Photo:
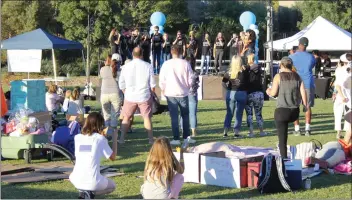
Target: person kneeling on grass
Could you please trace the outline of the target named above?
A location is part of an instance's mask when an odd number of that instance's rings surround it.
[[[144,199],[177,199],[181,190],[184,180],[183,174],[184,168],[179,162],[173,154],[169,140],[165,137],[161,137],[156,139],[150,151],[147,159],[145,168],[144,173],[144,183],[141,187],[141,193]]]
[[[74,139],[75,141],[75,150],[76,162],[73,171],[70,176],[69,179],[74,186],[79,190],[79,198],[81,199],[88,198],[92,199],[96,195],[101,195],[110,193],[114,191],[117,185],[111,180],[107,178],[100,174],[100,161],[102,157],[104,157],[113,161],[116,158],[117,146],[114,146],[112,151],[109,145],[107,140],[104,136],[104,119],[102,115],[96,112],[93,112],[88,115],[81,134],[76,135]],[[112,139],[117,141],[117,137]]]

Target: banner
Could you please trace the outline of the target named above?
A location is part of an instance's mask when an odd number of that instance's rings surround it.
[[[8,70],[8,72],[41,72],[41,68],[42,50],[7,50]]]

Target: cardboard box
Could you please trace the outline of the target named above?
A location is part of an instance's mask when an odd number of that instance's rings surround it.
[[[215,152],[213,153],[202,154],[194,153],[183,153],[184,164],[185,170],[183,175],[184,177],[184,181],[186,182],[199,183],[201,182],[200,175],[200,156],[202,155],[206,155],[209,157],[225,157],[225,152]],[[175,157],[179,160],[180,160],[180,153],[178,152],[174,152]]]
[[[66,120],[69,121],[75,121],[79,122],[81,126],[83,126],[89,114],[84,114],[72,115],[68,115],[67,113],[66,118]]]
[[[247,180],[248,184],[248,187],[253,188],[257,188],[258,177],[255,176],[255,173],[260,173],[261,162],[249,162],[248,165],[248,169],[247,173],[248,179],[247,178],[248,182]]]
[[[200,174],[201,184],[218,186],[234,188],[242,188],[247,187],[248,183],[247,176],[247,163],[253,161],[262,160],[263,156],[259,156],[242,159],[231,158],[219,157],[211,157],[204,155],[201,156],[200,170]]]

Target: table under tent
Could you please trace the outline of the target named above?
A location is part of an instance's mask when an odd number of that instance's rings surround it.
[[[52,54],[54,77],[55,84],[57,84],[57,67],[55,57],[55,49],[62,50],[67,50],[76,49],[82,51],[83,61],[83,66],[85,65],[84,58],[83,46],[81,43],[64,39],[53,35],[41,29],[37,29],[32,31],[15,36],[1,42],[1,50],[15,50],[17,54],[24,53],[28,50],[40,50],[51,50]],[[2,155],[4,158],[17,159],[24,158],[28,163],[31,162],[32,155],[39,153],[41,154],[46,151],[49,160],[53,159],[52,158],[53,151],[56,151],[63,155],[73,162],[74,162],[74,156],[64,148],[58,145],[52,144],[49,140],[49,136],[51,135],[52,129],[45,129],[46,133],[35,135],[37,134],[29,134],[18,137],[12,137],[5,134],[1,137]],[[45,102],[45,80],[37,80],[25,79],[20,81],[25,90],[18,94],[11,89],[11,110],[15,110],[18,105],[25,105],[25,109],[30,109],[34,111],[34,115],[39,116],[38,118],[39,124],[49,123],[51,128],[51,114],[46,111]],[[15,72],[31,72],[30,67],[32,66],[24,64],[26,66],[20,67],[20,71]],[[40,86],[31,83],[31,81],[41,82]],[[30,87],[35,87],[34,92],[29,92],[31,91]],[[27,103],[32,101],[37,103]],[[11,72],[10,66],[8,71]],[[13,90],[21,90],[17,88]],[[11,59],[17,59],[15,57]]]

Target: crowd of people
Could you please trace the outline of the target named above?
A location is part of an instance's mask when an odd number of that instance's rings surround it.
[[[131,32],[124,30],[120,33],[114,28],[110,33],[109,38],[111,49],[111,55],[116,53],[122,56],[122,65],[126,59],[132,59],[132,52],[135,47],[140,47],[143,51],[143,60],[152,64],[154,74],[159,74],[162,64],[171,58],[171,46],[174,45],[178,47],[180,54],[180,58],[184,59],[189,56],[190,65],[196,65],[196,59],[200,51],[201,63],[201,75],[208,75],[210,65],[212,57],[214,59],[215,71],[218,72],[222,69],[222,65],[224,57],[225,48],[229,48],[229,56],[230,60],[235,55],[243,55],[244,52],[248,50],[254,50],[254,42],[256,38],[255,32],[251,30],[246,31],[239,34],[233,33],[227,44],[222,32],[219,32],[214,40],[211,40],[208,32],[205,32],[203,37],[200,39],[196,39],[194,31],[190,31],[188,38],[180,31],[178,31],[174,40],[170,38],[168,33],[160,34],[158,26],[154,26],[152,35],[145,33],[141,34],[138,28],[132,30]],[[251,43],[251,45],[245,44],[245,42]]]
[[[133,116],[138,110],[144,121],[144,126],[148,135],[149,144],[153,145],[149,153],[145,168],[145,181],[140,191],[144,198],[177,198],[183,183],[183,167],[174,156],[170,145],[181,145],[181,138],[189,143],[194,143],[197,135],[197,116],[199,75],[195,70],[195,58],[198,52],[198,43],[194,32],[190,32],[190,39],[187,43],[181,32],[177,32],[177,38],[173,42],[166,34],[160,35],[158,27],[154,27],[154,33],[150,39],[144,35],[138,40],[138,30],[134,30],[131,39],[131,57],[123,52],[121,35],[114,30],[110,34],[113,55],[108,56],[104,66],[100,69],[101,85],[101,100],[103,116],[98,113],[90,113],[82,130],[82,134],[75,138],[76,152],[76,165],[70,179],[77,189],[82,190],[80,196],[87,195],[91,197],[95,194],[104,194],[112,192],[116,186],[114,182],[99,174],[100,158],[104,157],[112,160],[116,158],[117,143],[123,144],[133,122]],[[255,62],[254,44],[256,39],[255,34],[251,29],[238,35],[234,33],[231,40],[227,43],[220,32],[217,36],[212,47],[215,51],[211,52],[212,46],[208,33],[205,33],[202,48],[202,67],[201,74],[208,74],[209,57],[213,53],[217,67],[221,67],[223,51],[226,46],[230,47],[231,59],[229,70],[222,79],[222,85],[226,91],[226,110],[223,137],[228,137],[234,116],[233,133],[235,138],[243,137],[241,130],[243,113],[246,112],[247,120],[247,125],[249,129],[248,137],[254,137],[253,115],[255,115],[260,136],[265,136],[262,110],[264,103],[264,95],[261,77],[261,69]],[[287,144],[289,123],[294,122],[294,136],[302,135],[299,123],[300,104],[305,114],[305,136],[311,136],[311,129],[312,107],[314,106],[315,90],[313,69],[316,65],[316,57],[306,51],[309,42],[307,38],[302,37],[296,50],[288,57],[282,58],[280,65],[280,73],[276,74],[272,82],[272,86],[265,91],[270,97],[276,97],[277,104],[274,114],[275,123],[279,142],[279,150],[282,157],[287,158]],[[341,136],[341,122],[343,114],[351,111],[351,54],[344,54],[340,59],[339,67],[336,71],[336,93],[334,100],[335,127],[339,140]],[[161,94],[166,97],[173,137],[172,142],[165,138],[159,138],[154,141],[152,120],[154,95],[157,84],[161,90]],[[79,109],[83,109],[83,102],[79,102],[79,91],[76,87],[73,92],[67,92],[67,101],[66,112],[80,112]],[[52,85],[47,94],[47,107],[53,110],[58,109],[57,103],[62,100],[56,95],[57,89]],[[113,129],[113,146],[112,151],[104,137],[99,134],[104,132],[104,127],[109,127]],[[351,143],[351,126],[347,121],[345,126],[347,142]],[[87,174],[97,174],[89,181],[89,175],[83,182],[78,178]],[[153,64],[149,62],[149,47],[152,49]],[[159,83],[154,80],[154,74],[159,74]],[[118,119],[120,119],[120,130],[118,126]],[[85,154],[86,150],[92,154]],[[67,111],[71,108],[76,111]],[[118,140],[119,129],[121,133]],[[147,45],[143,45],[143,40]],[[162,56],[164,61],[160,61]]]

